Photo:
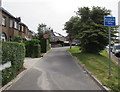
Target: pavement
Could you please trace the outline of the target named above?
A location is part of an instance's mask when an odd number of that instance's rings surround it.
[[[24,65],[27,70],[24,74],[13,83],[12,84],[11,86],[6,89],[9,90],[101,90],[101,89],[97,84],[86,72],[76,61],[67,51],[67,47],[63,47],[59,48],[55,48],[50,50],[44,57],[40,58],[26,58],[25,61]]]
[[[34,67],[34,64],[38,62],[41,58],[28,58],[28,57],[24,59],[24,66],[26,69],[30,69],[33,65]]]

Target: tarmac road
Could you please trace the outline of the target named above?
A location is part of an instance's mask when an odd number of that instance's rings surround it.
[[[100,88],[89,76],[83,69],[83,68],[76,63],[75,59],[72,58],[66,50],[68,49],[66,47],[62,47],[60,48],[54,48],[41,59],[32,67],[16,82],[7,90],[100,90]]]

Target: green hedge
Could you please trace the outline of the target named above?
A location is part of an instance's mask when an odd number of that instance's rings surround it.
[[[13,40],[15,42],[19,42],[19,43],[23,42],[23,38],[20,36],[15,36]]]
[[[64,43],[64,46],[70,46],[70,43]]]
[[[3,42],[2,45],[2,64],[6,63],[10,61],[11,61],[11,67],[7,68],[3,70],[2,71],[2,85],[4,85],[10,81],[16,76],[17,72],[21,70],[23,67],[23,65],[24,61],[23,63],[25,56],[25,48],[24,44],[15,42]]]
[[[0,41],[0,66],[2,63],[2,41]],[[0,70],[0,86],[2,86],[2,72]]]
[[[48,39],[43,39],[45,38],[41,39],[41,43],[40,41],[41,47],[41,51],[42,53],[46,53],[50,48],[50,44]]]
[[[26,52],[26,57],[31,57],[36,58],[41,56],[41,47],[39,43],[40,43],[40,41],[36,39],[31,39],[33,40],[29,40],[25,42]]]

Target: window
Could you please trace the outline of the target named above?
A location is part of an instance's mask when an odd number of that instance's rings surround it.
[[[5,26],[6,24],[6,17],[2,16],[2,25]]]
[[[6,34],[3,32],[2,31],[1,37],[0,37],[2,41],[6,41]]]
[[[14,27],[15,29],[19,29],[17,28],[19,27],[17,22],[15,20]]]
[[[24,31],[24,27],[22,25],[22,31]]]
[[[20,30],[20,23],[18,26],[18,30]]]
[[[12,29],[13,25],[13,20],[10,19],[10,23],[9,27],[11,27]]]
[[[16,28],[17,22],[14,22],[14,28]]]

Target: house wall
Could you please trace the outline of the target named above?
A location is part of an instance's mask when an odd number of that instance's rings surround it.
[[[13,17],[14,16],[10,17],[12,16],[8,14],[3,11],[3,12],[0,13],[1,19],[3,18],[2,17],[3,15],[6,19],[6,25],[4,26],[2,25],[1,28],[2,26],[1,30],[2,28],[2,32],[0,32],[1,35],[3,31],[4,32],[6,36],[6,40],[9,41],[10,41],[11,37],[12,39],[16,36],[22,36],[24,38],[30,38],[28,39],[32,38],[32,32],[30,31],[29,30],[27,26],[19,21],[18,19]],[[15,21],[18,23],[19,23],[20,27],[20,30],[15,28],[14,29]],[[10,25],[10,19],[14,22],[13,25],[13,27],[12,28],[8,26]],[[23,32],[21,28],[23,26],[24,28]],[[2,23],[2,19],[1,21],[1,25]],[[0,38],[1,38],[1,37],[0,36]]]
[[[2,12],[2,17],[3,15],[6,19],[6,23],[4,27],[2,24],[2,33],[3,31],[6,35],[6,40],[10,39],[9,38],[9,24],[8,26],[9,22],[8,19],[9,21],[9,19],[7,15],[3,13]]]

